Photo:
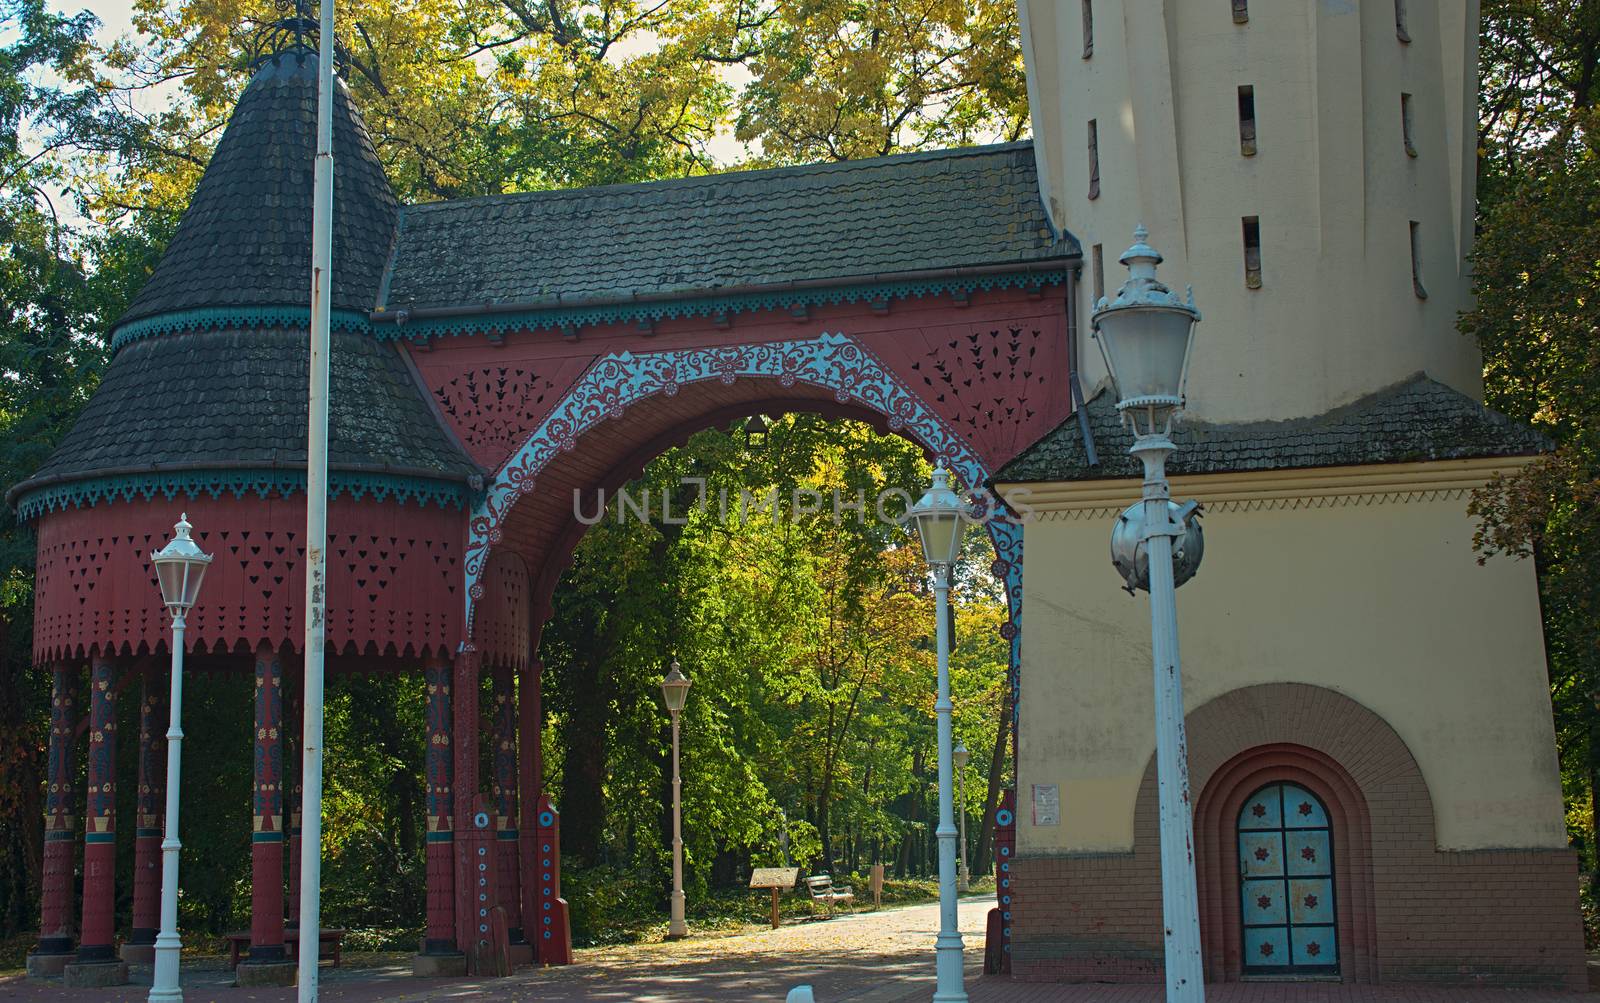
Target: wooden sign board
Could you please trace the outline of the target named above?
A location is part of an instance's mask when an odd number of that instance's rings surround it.
[[[771,927],[776,930],[780,924],[780,904],[779,899],[781,890],[793,888],[797,882],[800,867],[776,867],[774,868],[757,868],[753,870],[749,888],[754,889],[770,889],[771,897]]]
[[[772,868],[758,868],[754,869],[748,886],[753,889],[782,889],[793,888],[797,882],[800,868],[796,867],[776,867]]]

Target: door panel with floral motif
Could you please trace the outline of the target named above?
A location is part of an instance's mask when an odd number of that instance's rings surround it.
[[[1246,801],[1237,820],[1243,928],[1243,969],[1246,974],[1337,974],[1339,970],[1330,825],[1326,809],[1317,797],[1298,785],[1283,783],[1266,786]]]

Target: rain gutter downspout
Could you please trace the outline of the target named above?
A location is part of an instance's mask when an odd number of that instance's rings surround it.
[[[1070,393],[1085,450],[1086,462],[1091,466],[1098,466],[1097,452],[1087,414],[1078,370],[1079,348],[1079,333],[1077,289],[1082,273],[1081,263],[1073,265],[1065,286],[1065,300]]]

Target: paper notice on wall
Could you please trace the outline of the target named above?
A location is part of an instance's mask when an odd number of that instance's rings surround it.
[[[1056,826],[1060,824],[1060,806],[1059,787],[1055,784],[1033,784],[1032,789],[1032,810],[1034,826]]]

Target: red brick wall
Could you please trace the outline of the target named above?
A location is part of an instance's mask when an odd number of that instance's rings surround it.
[[[1442,853],[1435,848],[1432,801],[1417,765],[1398,735],[1369,709],[1333,691],[1297,683],[1242,688],[1209,703],[1188,715],[1191,779],[1196,791],[1196,837],[1204,956],[1209,981],[1230,981],[1239,978],[1239,914],[1233,826],[1245,798],[1265,784],[1286,779],[1304,785],[1325,802],[1333,828],[1342,975],[1355,982],[1437,981],[1502,985],[1586,985],[1585,963],[1577,903],[1577,863],[1568,850],[1501,850]],[[1022,856],[1015,861],[1013,961],[1015,978],[1033,980],[1160,982],[1162,963],[1156,788],[1153,761],[1146,771],[1135,808],[1134,853]]]

